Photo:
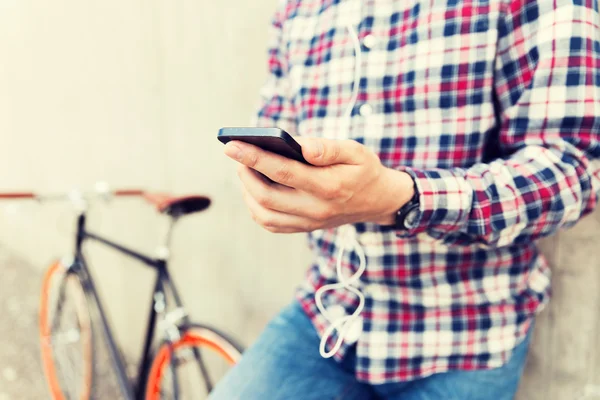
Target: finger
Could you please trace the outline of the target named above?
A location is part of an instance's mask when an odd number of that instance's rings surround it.
[[[348,164],[355,165],[363,163],[368,153],[365,146],[353,140],[334,140],[322,138],[302,137],[297,137],[296,140],[301,144],[303,156],[311,164],[317,166],[325,166],[339,164]]]
[[[327,208],[326,204],[322,204],[318,199],[305,192],[275,183],[271,183],[258,172],[241,164],[238,169],[238,175],[244,186],[257,203],[265,208],[289,214],[316,219],[325,217]]]
[[[267,209],[258,204],[249,192],[244,187],[242,190],[244,199],[254,221],[256,222],[264,228],[272,232],[279,233],[308,232],[317,229],[316,222],[304,217],[287,214],[272,210]]]
[[[238,141],[230,141],[225,147],[225,154],[243,164],[253,169],[262,173],[273,181],[289,187],[310,191],[313,186],[313,181],[318,181],[321,174],[318,169],[273,153],[263,150],[256,146],[246,143]]]

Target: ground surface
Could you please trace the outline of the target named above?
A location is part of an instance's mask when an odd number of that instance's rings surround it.
[[[42,273],[41,269],[29,265],[4,249],[0,246],[0,400],[33,400],[50,398],[46,385],[40,361],[37,320],[37,313]],[[114,379],[108,367],[106,352],[100,341],[96,340],[96,352],[99,356],[96,362],[96,371],[94,387],[94,399],[119,399]]]

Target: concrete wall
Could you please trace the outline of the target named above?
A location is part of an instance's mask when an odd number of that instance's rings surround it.
[[[275,236],[260,229],[249,219],[241,200],[233,164],[225,158],[215,136],[219,126],[246,124],[251,116],[258,89],[265,77],[266,28],[276,1],[142,0],[119,1],[57,0],[50,2],[27,0],[2,0],[0,10],[0,190],[33,188],[42,192],[91,187],[95,181],[104,180],[115,186],[136,186],[183,193],[196,192],[211,195],[215,205],[207,212],[182,221],[174,236],[173,274],[194,317],[232,331],[247,345],[254,340],[267,320],[290,298],[309,261],[303,235]],[[536,339],[522,391],[521,399],[572,399],[589,378],[600,384],[598,355],[599,317],[598,219],[588,218],[581,226],[546,243],[556,273],[554,302],[537,325]],[[57,254],[69,253],[73,218],[69,206],[57,204],[41,205],[24,203],[19,206],[0,206],[0,240],[40,267]],[[93,267],[119,336],[130,355],[138,351],[152,273],[90,245]],[[90,223],[99,230],[143,250],[153,251],[166,221],[135,199],[108,204],[94,204]]]
[[[265,78],[267,28],[276,1],[250,2],[239,0],[220,1],[101,1],[64,0],[48,1],[0,1],[0,172],[0,190],[33,188],[43,192],[66,190],[74,187],[89,188],[100,179],[114,186],[132,186],[183,193],[202,193],[213,197],[214,205],[205,213],[182,220],[174,235],[173,275],[194,318],[234,331],[248,345],[266,322],[292,296],[294,285],[300,280],[309,260],[303,235],[277,236],[257,228],[248,215],[241,199],[233,162],[225,157],[216,136],[219,127],[249,123],[260,86]],[[70,252],[73,213],[67,205],[54,204],[44,205],[22,203],[17,206],[0,204],[0,240],[42,268],[53,256]],[[113,321],[128,350],[137,351],[153,274],[133,262],[128,262],[92,245],[89,253]],[[139,200],[126,200],[109,204],[95,204],[91,212],[91,226],[137,248],[153,252],[166,221]]]

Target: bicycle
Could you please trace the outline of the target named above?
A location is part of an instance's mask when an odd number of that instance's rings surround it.
[[[199,399],[211,392],[215,382],[215,376],[223,373],[240,359],[243,349],[229,336],[210,326],[191,322],[182,303],[181,298],[169,274],[168,267],[169,245],[172,231],[179,218],[202,211],[209,207],[211,201],[205,196],[172,197],[165,194],[148,193],[141,190],[121,190],[109,191],[105,186],[94,192],[73,191],[67,194],[43,195],[32,193],[0,193],[0,199],[28,199],[41,201],[70,200],[78,209],[74,255],[52,263],[45,273],[40,299],[39,318],[42,364],[53,400],[77,399],[86,400],[91,398],[94,378],[94,325],[98,324],[113,366],[121,393],[128,400]],[[136,377],[128,379],[123,355],[116,342],[83,252],[83,246],[86,241],[95,241],[123,255],[134,259],[157,270],[141,359]],[[86,221],[89,202],[97,198],[109,199],[114,197],[141,197],[156,207],[157,211],[170,217],[164,244],[158,257],[149,257],[87,230]]]

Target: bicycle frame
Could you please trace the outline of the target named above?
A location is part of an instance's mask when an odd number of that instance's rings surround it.
[[[169,291],[177,308],[183,307],[180,297],[168,273],[166,259],[149,257],[91,232],[86,229],[86,214],[84,210],[78,217],[74,262],[69,271],[77,274],[80,280],[87,297],[92,300],[89,304],[94,304],[93,308],[99,318],[95,319],[100,321],[102,332],[109,350],[110,356],[122,394],[128,399],[143,400],[149,370],[151,347],[154,339],[157,316],[160,312],[157,305],[159,301],[164,301],[163,305],[166,309],[167,299],[165,288]],[[156,270],[157,274],[152,295],[151,308],[149,313],[142,356],[138,371],[137,381],[134,385],[128,378],[123,355],[116,342],[109,322],[83,253],[83,245],[86,240],[91,240],[102,244],[120,253],[137,260],[143,264]],[[183,316],[183,326],[189,322],[187,316]],[[169,236],[172,226],[169,229]],[[173,225],[176,220],[172,220]]]

